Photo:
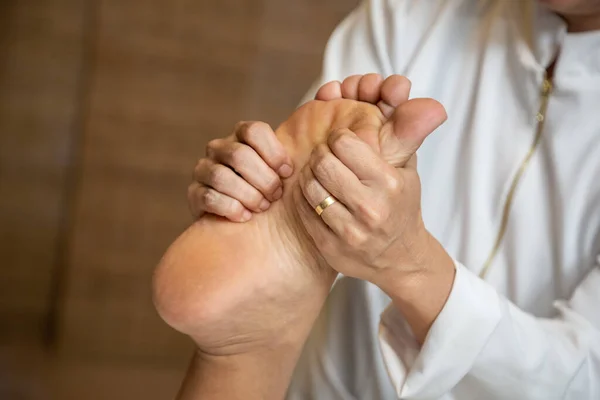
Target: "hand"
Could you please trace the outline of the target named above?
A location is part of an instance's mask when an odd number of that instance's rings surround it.
[[[345,275],[369,281],[377,285],[395,300],[408,315],[414,307],[414,291],[407,290],[413,283],[435,275],[437,283],[442,282],[442,289],[435,301],[428,297],[425,315],[420,311],[413,319],[413,329],[422,337],[445,302],[453,279],[454,271],[451,259],[426,229],[421,216],[421,186],[416,167],[417,161],[415,152],[425,138],[445,120],[446,115],[439,103],[429,100],[418,99],[406,102],[398,107],[392,121],[384,126],[380,135],[380,153],[348,129],[338,130],[330,135],[327,143],[315,148],[307,165],[301,170],[299,181],[302,193],[296,195],[296,204],[306,229],[323,257],[332,268]],[[313,209],[329,196],[338,200],[323,211],[319,218]],[[397,150],[398,157],[389,154],[381,156],[391,148]],[[393,124],[393,134],[385,132]]]
[[[188,201],[193,215],[198,218],[207,213],[223,216],[234,222],[245,222],[252,218],[252,212],[266,211],[272,202],[282,197],[282,183],[280,178],[286,178],[293,174],[292,161],[270,126],[262,122],[241,122],[236,125],[233,134],[224,139],[216,139],[209,142],[206,151],[206,157],[199,160],[194,170],[194,181],[188,188]]]
[[[399,246],[410,251],[398,254],[393,243],[402,243],[406,234],[413,243],[416,237],[426,240],[428,236],[421,217],[420,204],[420,182],[416,169],[416,152],[425,138],[445,121],[446,115],[442,105],[430,99],[418,99],[409,101],[410,81],[400,76],[392,76],[384,81],[378,74],[348,77],[343,83],[331,82],[323,86],[317,94],[317,98],[329,99],[341,96],[348,98],[358,98],[377,104],[388,120],[379,131],[378,143],[373,142],[374,135],[370,132],[360,132],[360,138],[348,129],[339,130],[329,135],[327,142],[315,148],[308,163],[301,171],[299,182],[305,201],[296,198],[297,206],[304,211],[302,219],[322,254],[334,269],[349,276],[370,280],[375,273],[400,265],[417,268],[421,257],[419,246]],[[322,214],[323,221],[315,216],[314,208],[331,194],[339,201]]]
[[[329,264],[340,273],[365,280],[373,281],[388,269],[401,269],[407,272],[413,272],[421,269],[424,248],[422,244],[427,238],[427,233],[421,217],[420,199],[421,191],[419,176],[416,170],[416,156],[411,157],[404,168],[395,168],[384,160],[367,144],[348,129],[342,129],[331,133],[327,142],[315,148],[307,166],[302,169],[299,180],[305,203],[303,221],[319,250]],[[328,196],[332,196],[338,201],[323,211],[319,218],[313,209]]]
[[[209,142],[206,151],[206,157],[199,160],[193,172],[194,182],[188,187],[188,202],[192,213],[196,219],[207,213],[225,217],[234,222],[246,222],[252,218],[252,212],[258,213],[267,210],[272,202],[278,200],[281,196],[282,183],[280,178],[287,178],[293,174],[293,163],[270,126],[262,122],[241,122],[236,125],[233,134],[224,139],[216,139]],[[394,75],[384,79],[378,74],[348,76],[342,83],[334,81],[323,85],[316,94],[315,100],[328,101],[342,98],[377,104],[385,117],[389,118],[397,105],[406,100],[410,87],[410,81],[402,76]]]

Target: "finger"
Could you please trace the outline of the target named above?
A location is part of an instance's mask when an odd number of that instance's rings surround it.
[[[302,189],[300,185],[293,185],[292,190],[292,195],[296,209],[297,209],[302,223],[308,234],[311,238],[319,251],[328,250],[335,254],[341,243],[339,239],[336,235],[324,222],[304,196]],[[300,171],[299,176],[303,173]]]
[[[320,216],[322,220],[335,234],[339,238],[345,237],[345,232],[356,225],[356,221],[348,209],[341,202],[336,200],[336,202],[324,209]],[[323,201],[331,195],[326,191],[313,174],[311,169],[306,165],[302,170],[299,177],[299,184],[302,190],[304,196],[309,205],[314,209]]]
[[[328,101],[342,98],[341,83],[338,81],[333,81],[328,83],[327,83],[320,88],[315,96],[315,100]]]
[[[283,145],[278,139],[275,133],[268,124],[261,122],[240,122],[235,129],[235,135],[241,142],[247,144],[254,149],[271,168],[271,169],[284,178],[291,176],[293,172],[293,166],[291,158],[287,153]]]
[[[270,206],[270,202],[256,189],[229,168],[221,164],[219,164],[209,159],[203,159],[197,164],[195,174],[196,180],[200,183],[210,187],[217,191],[241,202],[247,208],[257,212],[266,211]]]
[[[394,171],[394,168],[391,166],[365,142],[358,137],[355,133],[348,129],[339,129],[332,132],[327,139],[327,144],[333,155],[344,165],[366,186],[371,187],[376,184],[383,182],[385,174]]]
[[[218,139],[209,142],[209,153],[212,159],[217,162],[230,167],[252,186],[257,189],[270,201],[278,200],[281,196],[282,192],[281,181],[279,176],[274,171],[261,157],[258,153],[249,146],[245,144],[222,139]]]
[[[317,181],[318,186],[323,188],[325,192],[330,194],[343,204],[354,214],[368,197],[366,193],[366,188],[356,175],[333,154],[327,145],[323,144],[316,147],[311,154],[308,164],[312,174]],[[317,196],[318,203],[325,198],[320,199]]]
[[[362,75],[354,75],[347,78],[343,81],[341,89],[342,91],[342,97],[345,99],[358,100],[358,89],[359,85]]]
[[[380,109],[386,118],[391,118],[395,110],[399,105],[409,100],[411,86],[411,82],[406,77],[399,75],[391,75],[382,83],[380,96],[382,100],[377,104]]]
[[[193,183],[188,189],[188,197],[193,214],[199,217],[206,213],[208,213],[224,217],[234,222],[246,222],[252,218],[252,213],[248,210],[238,201],[213,189],[197,183]]]
[[[358,94],[358,100],[360,101],[367,102],[372,104],[376,104],[380,101],[382,85],[384,81],[380,74],[366,74],[360,79],[357,90]]]
[[[202,185],[201,186],[198,182],[194,182],[188,186],[187,196],[188,204],[191,213],[194,218],[199,218],[203,216],[205,212],[204,208],[200,198],[198,195],[198,191]]]

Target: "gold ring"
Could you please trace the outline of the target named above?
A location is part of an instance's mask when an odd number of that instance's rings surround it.
[[[333,204],[336,203],[337,200],[334,199],[333,196],[328,196],[328,197],[315,207],[315,210],[319,216],[324,212],[326,208],[327,208]]]

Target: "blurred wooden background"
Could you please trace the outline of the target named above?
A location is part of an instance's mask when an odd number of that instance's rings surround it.
[[[193,165],[209,139],[227,134],[239,119],[261,119],[277,125],[293,110],[318,73],[325,41],[335,26],[359,0],[0,0],[0,294],[0,399],[162,399],[172,397],[177,388],[191,348],[188,341],[168,329],[155,314],[150,299],[151,271],[167,246],[190,221],[184,195]]]

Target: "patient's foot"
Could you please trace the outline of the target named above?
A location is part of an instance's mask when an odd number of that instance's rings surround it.
[[[264,213],[257,215],[249,223],[239,224],[208,216],[197,222],[179,237],[166,253],[155,274],[155,302],[162,317],[176,329],[193,337],[201,350],[213,354],[228,354],[250,351],[254,348],[290,343],[303,342],[327,295],[336,274],[320,257],[299,219],[292,194],[298,173],[306,162],[315,145],[324,142],[328,134],[338,128],[349,128],[389,160],[399,165],[406,161],[423,140],[446,117],[440,105],[432,100],[414,100],[402,103],[394,112],[392,119],[388,122],[385,113],[390,114],[390,110],[362,102],[344,99],[327,101],[313,101],[298,109],[277,131],[278,136],[293,159],[297,172],[285,181],[283,198]]]
[[[318,91],[315,97],[316,100],[329,101],[343,98],[353,100],[370,103],[378,106],[386,118],[391,118],[396,108],[403,103],[407,101],[410,93],[411,83],[406,77],[398,75],[392,75],[385,79],[380,74],[367,74],[365,75],[354,75],[347,78],[342,82],[334,81],[328,83],[322,86]]]

